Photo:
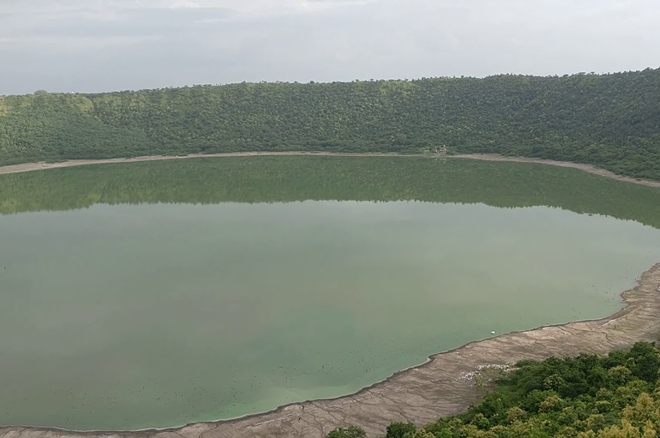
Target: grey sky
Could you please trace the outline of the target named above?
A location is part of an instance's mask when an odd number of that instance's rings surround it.
[[[436,76],[482,76],[499,73],[554,74],[632,70],[660,67],[660,1],[656,0],[0,0],[0,94],[28,93],[38,89],[54,91],[100,91],[248,81],[325,81],[382,78],[412,78]]]

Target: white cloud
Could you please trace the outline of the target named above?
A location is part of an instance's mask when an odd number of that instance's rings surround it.
[[[86,91],[191,84],[270,80],[331,80],[458,75],[484,75],[508,72],[539,74],[559,74],[582,71],[613,71],[657,67],[660,59],[660,35],[657,31],[660,3],[652,0],[387,0],[0,0],[0,93],[26,92],[41,88]]]
[[[201,8],[201,6],[197,3],[191,1],[183,0],[180,0],[173,2],[170,6],[171,9],[184,9],[193,8],[191,9]]]

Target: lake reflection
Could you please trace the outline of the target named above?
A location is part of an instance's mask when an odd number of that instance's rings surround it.
[[[621,306],[620,294],[660,257],[660,190],[614,182],[571,170],[509,163],[437,162],[433,160],[385,158],[376,159],[293,157],[261,157],[254,159],[221,159],[86,167],[0,177],[0,269],[0,424],[111,430],[177,426],[189,422],[229,418],[267,410],[289,402],[347,394],[424,360],[428,355],[497,333],[612,314]]]

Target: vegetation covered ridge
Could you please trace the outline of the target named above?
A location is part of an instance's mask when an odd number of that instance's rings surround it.
[[[502,371],[495,390],[486,396],[484,401],[471,407],[467,413],[433,422],[418,430],[413,424],[393,423],[387,429],[386,438],[626,438],[655,438],[660,430],[660,351],[654,344],[639,342],[631,349],[602,356],[583,354],[577,357],[563,359],[551,358],[541,362],[520,361],[512,371]],[[367,436],[362,428],[351,426],[334,430],[326,438],[362,438]],[[481,384],[477,375],[477,385]]]
[[[272,151],[383,152],[415,153],[447,147],[450,153],[494,153],[592,164],[623,175],[660,180],[660,68],[641,71],[601,75],[585,74],[557,77],[505,75],[482,78],[441,78],[406,81],[358,81],[347,83],[251,83],[95,94],[52,94],[40,91],[33,95],[0,97],[0,166],[32,162],[165,155],[205,154],[227,152]]]

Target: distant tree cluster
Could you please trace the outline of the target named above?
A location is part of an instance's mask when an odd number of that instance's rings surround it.
[[[499,383],[499,387],[481,403],[470,408],[468,413],[432,423],[419,430],[412,424],[394,423],[387,428],[387,438],[656,438],[660,429],[660,382],[658,374],[660,367],[660,352],[652,343],[638,343],[629,351],[612,353],[607,357],[584,355],[568,359],[550,359],[543,362],[520,362],[516,371],[504,376]],[[331,432],[327,438],[342,438],[365,437],[364,431],[354,426]]]
[[[660,179],[660,68],[642,71],[602,75],[584,74],[560,77],[543,77],[504,75],[485,78],[442,78],[407,81],[358,81],[347,83],[248,83],[220,86],[202,86],[144,91],[97,94],[63,94],[39,92],[32,95],[0,97],[0,165],[46,160],[88,159],[150,155],[170,155],[248,151],[322,151],[415,153],[446,146],[451,153],[495,153],[590,163],[619,173],[638,177]]]

